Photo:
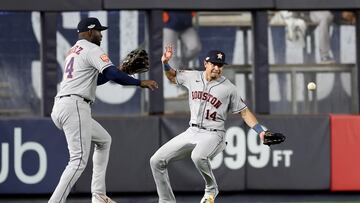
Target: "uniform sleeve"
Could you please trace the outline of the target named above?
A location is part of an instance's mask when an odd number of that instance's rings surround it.
[[[230,112],[234,114],[238,113],[247,108],[247,107],[243,100],[236,90],[235,86],[234,85],[231,89],[230,100],[229,108],[229,112]]]
[[[102,73],[104,69],[108,67],[113,65],[113,64],[107,54],[99,47],[95,47],[88,52],[87,57],[88,62],[89,60],[90,65],[94,67],[101,73]]]
[[[189,88],[191,80],[195,80],[195,75],[196,75],[195,71],[180,70],[176,70],[176,84],[185,86],[185,87]]]

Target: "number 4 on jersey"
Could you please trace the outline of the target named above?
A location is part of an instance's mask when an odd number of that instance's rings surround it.
[[[206,110],[206,119],[210,120],[210,119],[214,121],[216,120],[216,117],[217,113],[215,110],[214,112],[210,114],[210,110]]]
[[[74,62],[74,58],[73,56],[67,64],[66,63],[65,73],[67,73],[66,78],[71,78],[73,77],[72,72],[74,71],[73,66]]]

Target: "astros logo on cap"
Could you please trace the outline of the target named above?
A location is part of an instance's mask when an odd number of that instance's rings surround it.
[[[97,25],[94,24],[92,24],[87,27],[90,29],[91,29],[95,27]]]

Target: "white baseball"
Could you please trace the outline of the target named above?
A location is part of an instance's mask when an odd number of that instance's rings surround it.
[[[316,84],[313,82],[309,82],[307,85],[307,89],[310,91],[314,91],[316,88]]]

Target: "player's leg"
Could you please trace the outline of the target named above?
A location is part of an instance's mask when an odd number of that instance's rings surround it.
[[[86,166],[88,159],[90,151],[91,143],[91,121],[90,108],[88,104],[82,103],[75,100],[68,99],[64,99],[59,106],[61,113],[56,116],[63,129],[65,134],[69,152],[70,159],[64,171],[63,172],[59,182],[49,201],[59,203],[65,202],[67,197],[71,190],[71,189],[80,176],[84,170]]]
[[[209,132],[204,130],[200,132],[202,133],[198,133],[196,137],[197,139],[197,143],[191,155],[192,160],[198,170],[202,176],[205,182],[205,193],[204,198],[210,196],[216,197],[218,193],[218,188],[215,177],[213,173],[211,168],[210,159],[215,156],[224,149],[226,145],[224,140],[225,134],[224,132]]]
[[[107,131],[96,121],[93,118],[91,122],[92,124],[92,141],[95,145],[93,156],[93,172],[92,177],[91,192],[94,193],[106,195],[106,187],[105,183],[106,173],[109,157],[109,153],[111,144],[111,137]]]
[[[62,130],[62,127],[61,120],[59,120],[59,116],[61,113],[59,107],[57,103],[58,103],[58,99],[57,98],[54,102],[54,105],[51,113],[51,117],[53,122],[58,129]]]
[[[159,198],[159,203],[175,203],[176,201],[171,186],[167,169],[167,167],[170,161],[181,159],[185,157],[190,155],[191,151],[195,146],[191,142],[189,134],[189,128],[188,130],[175,137],[166,143],[156,151],[154,155],[151,157],[150,162],[151,168],[156,185]]]

